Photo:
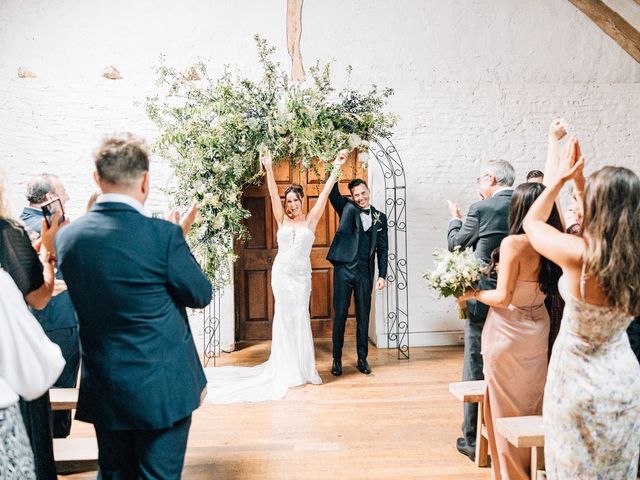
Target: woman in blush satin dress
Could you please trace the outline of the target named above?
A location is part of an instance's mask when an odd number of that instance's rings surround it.
[[[271,274],[271,284],[275,302],[272,329],[272,340],[270,357],[265,363],[252,367],[225,366],[204,369],[208,379],[206,403],[223,403],[254,402],[283,399],[289,388],[307,383],[322,384],[321,379],[316,369],[314,347],[310,322],[309,304],[311,289],[311,270],[310,255],[315,237],[315,229],[325,209],[329,194],[348,155],[348,150],[342,150],[334,161],[334,167],[313,208],[305,215],[303,208],[303,191],[300,185],[290,185],[285,192],[285,207],[281,202],[273,172],[271,155],[267,155],[261,158],[267,174],[267,181],[274,217],[278,225],[277,237],[278,243],[278,252],[274,261]]]
[[[464,299],[472,298],[490,306],[481,341],[486,386],[484,409],[494,478],[498,480],[524,480],[529,478],[530,460],[530,450],[515,447],[496,432],[495,423],[498,418],[541,414],[543,394],[547,368],[547,346],[549,330],[549,315],[544,303],[547,293],[555,291],[560,273],[559,267],[541,256],[534,250],[522,228],[523,219],[536,198],[542,193],[545,187],[538,183],[524,183],[514,189],[509,215],[509,235],[503,239],[499,248],[499,266],[497,286],[496,290],[469,291],[464,295]],[[562,230],[559,213],[555,210],[549,221],[550,228]]]

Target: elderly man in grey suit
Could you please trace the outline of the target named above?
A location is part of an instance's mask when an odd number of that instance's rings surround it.
[[[502,160],[494,160],[486,163],[478,180],[481,200],[471,205],[464,223],[459,207],[449,201],[449,211],[452,217],[447,234],[449,251],[458,247],[464,249],[472,247],[476,256],[484,265],[489,263],[493,252],[508,233],[508,216],[515,177],[515,170],[509,162]],[[483,362],[481,354],[481,339],[482,331],[488,311],[488,306],[475,301],[467,301],[468,318],[465,323],[464,342],[463,381],[483,379]],[[476,450],[477,418],[477,404],[464,403],[463,437],[457,439],[457,450],[474,461]],[[479,289],[484,290],[496,288],[496,275],[489,277],[483,275],[479,282]]]

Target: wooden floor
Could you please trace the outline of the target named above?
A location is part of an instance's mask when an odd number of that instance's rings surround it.
[[[303,479],[341,480],[346,479],[490,479],[490,469],[480,469],[455,450],[455,440],[459,435],[463,406],[448,393],[448,382],[461,380],[462,347],[412,348],[410,361],[397,361],[395,351],[370,349],[369,361],[373,371],[370,376],[364,376],[355,369],[355,341],[350,339],[343,359],[344,375],[338,378],[331,376],[331,341],[316,341],[317,366],[325,384],[320,386],[310,385],[292,389],[284,400],[257,404],[205,405],[194,413],[187,451],[183,478],[196,480]],[[270,344],[262,343],[248,346],[231,354],[224,354],[217,364],[254,365],[267,359]],[[74,421],[72,436],[93,435],[92,426]],[[77,479],[95,478],[95,473],[63,477]]]

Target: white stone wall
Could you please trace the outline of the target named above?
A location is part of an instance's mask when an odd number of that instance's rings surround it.
[[[440,300],[425,288],[419,274],[432,266],[429,251],[444,244],[448,219],[445,199],[461,201],[464,211],[475,198],[475,180],[481,160],[499,157],[514,162],[520,182],[528,170],[544,166],[547,124],[557,115],[564,115],[582,139],[590,171],[609,162],[638,169],[640,133],[640,66],[566,0],[421,0],[306,0],[303,9],[301,49],[305,65],[335,59],[337,85],[344,83],[343,67],[353,65],[352,85],[375,84],[396,88],[389,108],[402,117],[394,137],[408,175],[408,198],[411,345],[458,342],[461,325],[452,302]],[[21,209],[26,181],[33,174],[44,170],[60,174],[72,199],[69,210],[73,217],[80,215],[92,190],[90,154],[102,136],[116,130],[132,130],[152,140],[156,133],[139,102],[155,92],[153,67],[162,53],[169,64],[182,68],[203,57],[215,75],[227,63],[253,73],[258,71],[252,35],[258,32],[278,48],[283,63],[287,64],[285,23],[286,1],[187,0],[172,2],[2,0],[0,20],[0,165],[7,175],[13,211]],[[169,167],[158,157],[153,162],[150,209],[164,209],[168,200],[160,189],[172,180]],[[223,348],[233,342],[233,297],[231,288],[223,300]],[[382,206],[380,172],[372,164],[371,173],[375,204]],[[101,78],[101,70],[113,63],[125,77],[115,82]],[[38,76],[34,79],[17,79],[18,66],[25,65]],[[382,322],[380,313],[371,337],[381,342]],[[380,296],[376,310],[384,308]]]

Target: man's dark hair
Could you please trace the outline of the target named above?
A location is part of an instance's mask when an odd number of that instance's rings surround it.
[[[526,177],[527,182],[528,181],[533,178],[544,178],[544,174],[542,171],[538,170],[533,170],[529,171]]]
[[[47,193],[53,193],[54,189],[52,179],[58,177],[55,175],[47,173],[43,173],[30,180],[27,186],[27,192],[26,196],[27,200],[30,204],[39,204],[45,202]]]
[[[351,180],[348,185],[348,189],[351,191],[356,187],[360,185],[364,185],[368,190],[368,185],[366,181],[365,181],[361,179],[357,178],[352,180]]]
[[[142,138],[130,133],[123,133],[106,138],[94,153],[94,161],[99,178],[103,181],[113,185],[128,185],[140,178],[143,174],[149,170],[149,152],[146,143]]]

